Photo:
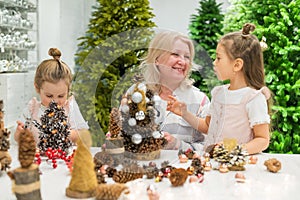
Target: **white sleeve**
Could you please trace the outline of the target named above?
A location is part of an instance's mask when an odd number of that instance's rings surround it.
[[[248,114],[249,119],[250,127],[253,128],[253,126],[260,124],[270,123],[270,117],[268,113],[268,107],[266,99],[264,95],[263,94],[259,94],[252,100],[248,103],[247,103],[246,107]]]
[[[75,99],[76,98],[71,98],[69,102],[70,113],[69,118],[70,128],[73,129],[89,129],[89,127],[87,123],[84,119],[81,113],[78,105]]]

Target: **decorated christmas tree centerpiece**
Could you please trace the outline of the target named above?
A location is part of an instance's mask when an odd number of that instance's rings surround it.
[[[151,160],[156,159],[160,157],[160,150],[165,146],[167,142],[163,135],[159,130],[159,127],[155,119],[158,112],[155,107],[155,100],[157,97],[147,85],[141,82],[138,82],[128,89],[126,96],[122,98],[121,105],[122,127],[122,137],[124,138],[125,156],[133,159],[142,160]]]
[[[69,125],[67,121],[67,116],[65,115],[65,111],[63,107],[59,106],[56,102],[52,101],[49,106],[44,112],[40,119],[40,123],[33,119],[33,124],[38,128],[39,132],[39,138],[38,147],[41,154],[46,154],[49,150],[53,151],[66,152],[63,154],[68,154],[71,146],[72,146],[72,142],[70,141],[68,137],[70,133],[69,129]]]

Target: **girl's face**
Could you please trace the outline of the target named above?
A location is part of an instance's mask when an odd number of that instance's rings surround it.
[[[235,64],[234,60],[230,58],[227,54],[223,45],[218,44],[217,46],[216,53],[216,58],[214,62],[213,62],[215,74],[216,74],[218,79],[222,81],[232,79],[232,78],[234,74],[234,64]]]
[[[54,100],[58,105],[63,106],[65,103],[67,99],[68,95],[68,87],[64,80],[61,80],[56,83],[44,82],[42,86],[39,91],[40,96],[42,105],[48,107],[51,101]]]
[[[170,52],[167,53],[167,55],[158,57],[156,61],[156,65],[157,65],[161,75],[161,81],[166,82],[176,82],[180,83],[183,79],[184,80],[189,70],[190,62],[191,64],[190,56],[190,52],[188,44],[179,39],[174,42],[174,43],[173,47]]]

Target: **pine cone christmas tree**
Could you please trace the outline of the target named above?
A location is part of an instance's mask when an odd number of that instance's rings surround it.
[[[29,129],[30,128],[26,128],[25,127],[24,132],[21,133],[19,139],[19,161],[21,165],[22,168],[28,168],[33,163],[35,156],[36,149],[36,145],[34,137],[32,133]]]
[[[65,115],[65,111],[63,107],[59,106],[58,104],[53,101],[52,101],[49,106],[41,117],[40,120],[42,122],[38,123],[35,119],[33,123],[39,130],[39,141],[38,146],[41,152],[42,153],[46,152],[48,148],[56,149],[60,149],[65,152],[68,153],[69,148],[73,145],[72,144],[68,137],[69,135],[69,126],[67,116]]]
[[[122,135],[124,138],[124,146],[126,151],[132,153],[127,155],[132,156],[137,159],[153,159],[157,158],[154,154],[152,155],[148,153],[160,151],[167,143],[165,139],[159,130],[159,128],[155,121],[156,112],[155,107],[155,98],[153,93],[151,90],[147,89],[147,85],[141,83],[137,83],[129,89],[126,100],[121,100],[127,104],[121,106],[121,113],[123,121],[122,124]],[[148,157],[138,156],[135,157],[135,154],[148,154]],[[153,158],[149,157],[153,155]]]
[[[110,137],[113,138],[117,138],[121,132],[122,127],[121,116],[120,111],[116,108],[112,108],[112,109],[110,113],[110,118],[109,127]]]

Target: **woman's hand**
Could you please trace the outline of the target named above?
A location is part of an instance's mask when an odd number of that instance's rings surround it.
[[[185,103],[179,101],[174,97],[170,95],[169,96],[169,97],[171,100],[167,102],[167,110],[172,112],[177,115],[182,116],[187,112],[187,107]]]

